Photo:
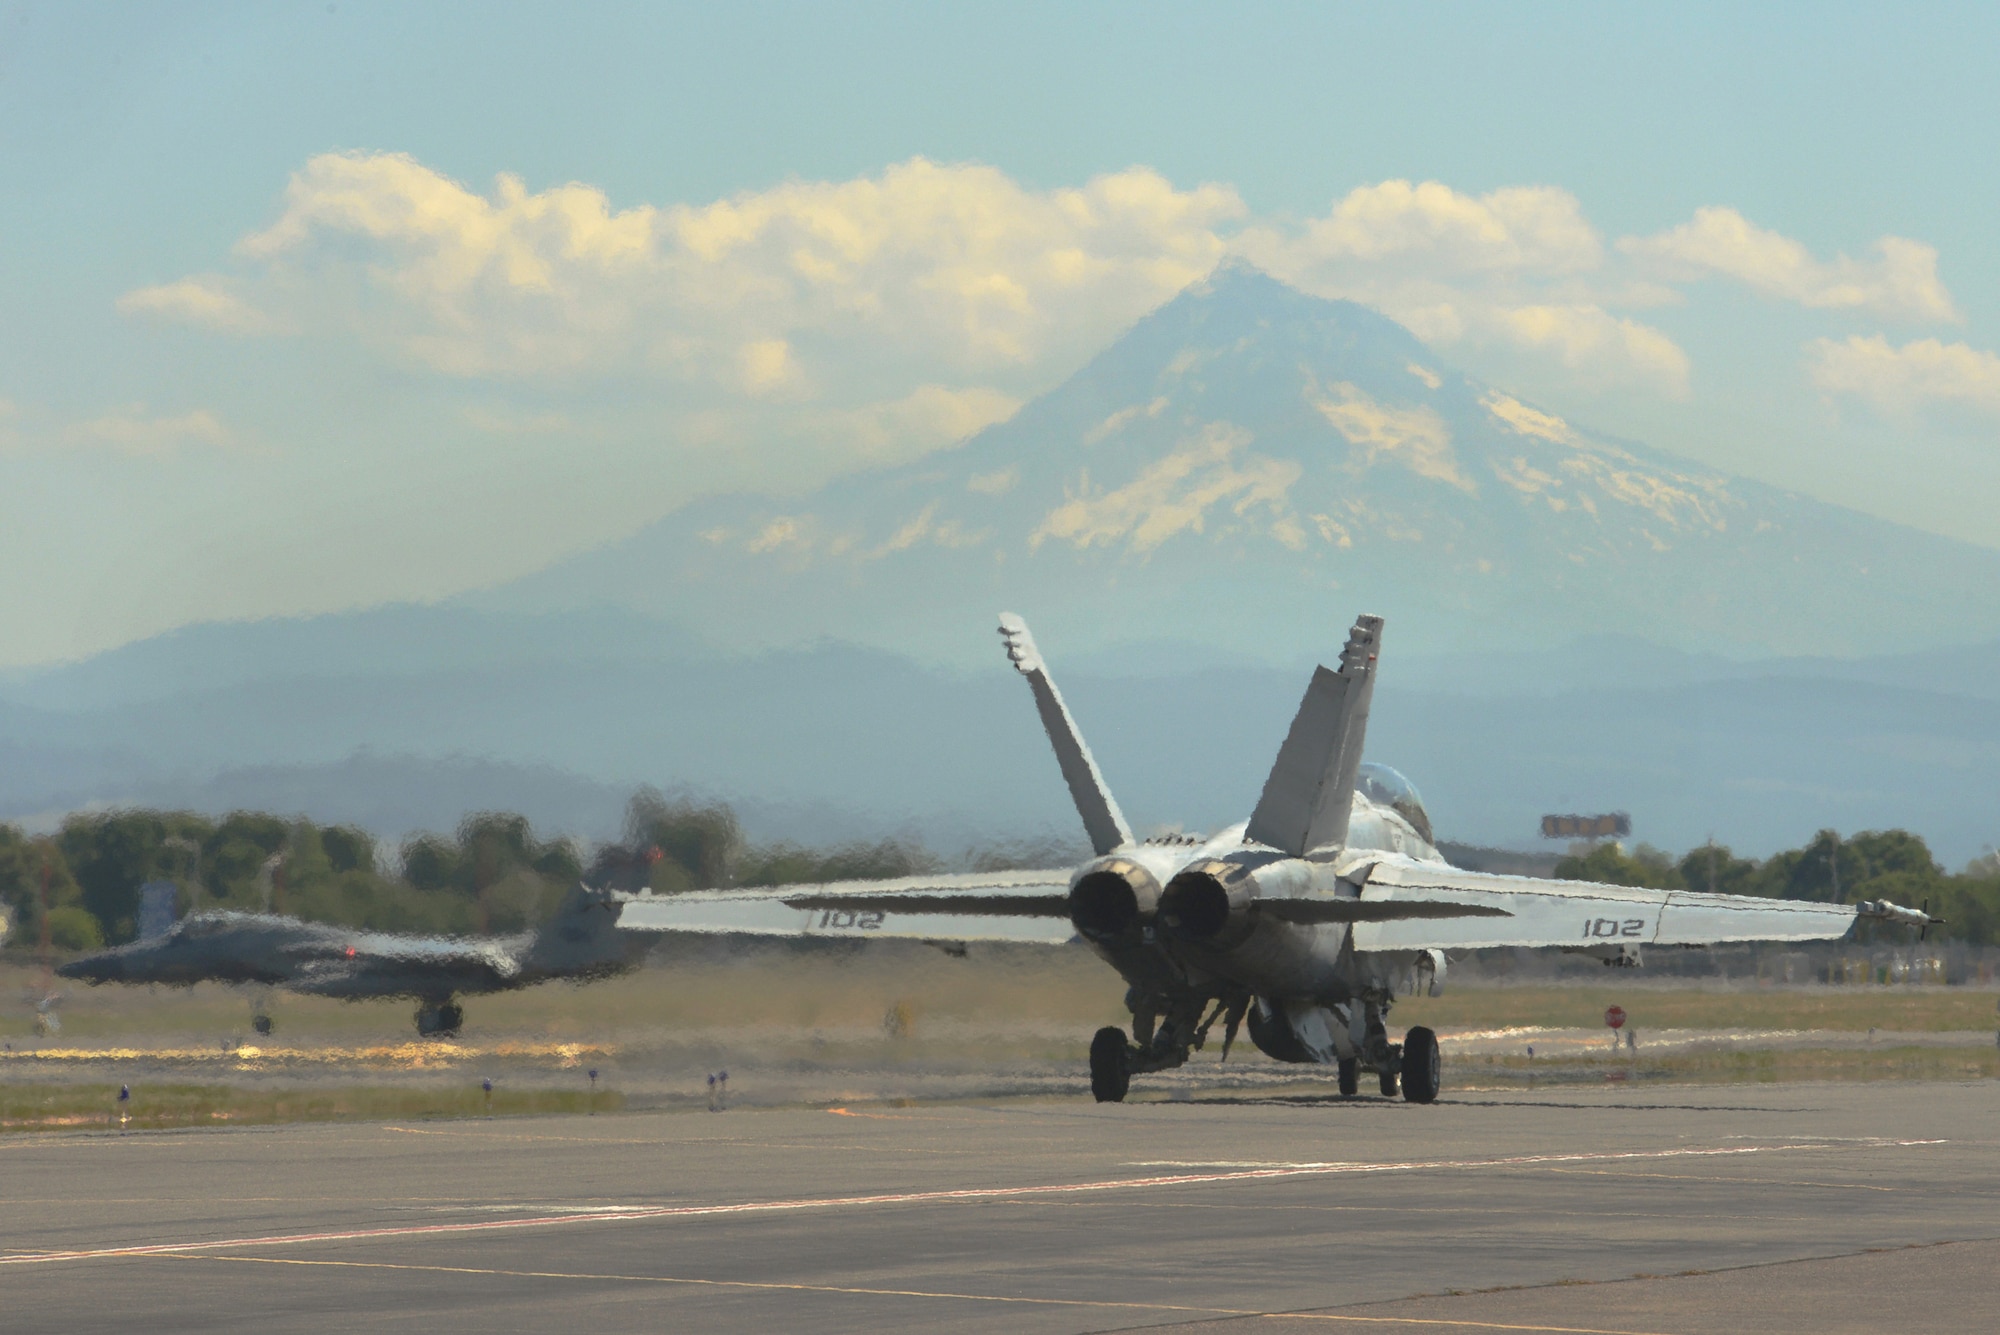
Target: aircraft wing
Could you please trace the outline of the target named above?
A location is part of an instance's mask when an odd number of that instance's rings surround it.
[[[1360,895],[1361,903],[1410,901],[1428,905],[1463,904],[1469,912],[1447,916],[1356,922],[1353,939],[1356,951],[1392,951],[1428,948],[1638,946],[1691,946],[1756,941],[1804,941],[1842,938],[1861,915],[1904,921],[1911,912],[1888,905],[1843,905],[1478,873],[1395,856],[1381,856],[1367,871]]]
[[[1075,935],[1068,913],[1069,870],[948,875],[788,886],[765,890],[714,891],[620,896],[619,930],[669,935],[888,938],[949,942],[998,941],[1062,944]]]

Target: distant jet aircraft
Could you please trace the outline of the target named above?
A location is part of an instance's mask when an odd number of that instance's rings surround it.
[[[357,930],[274,915],[219,911],[190,915],[157,935],[70,961],[55,971],[62,976],[91,982],[191,984],[206,981],[256,984],[306,994],[352,1000],[409,996],[417,1001],[416,1026],[421,1036],[453,1036],[464,1022],[458,996],[513,990],[553,979],[589,979],[619,972],[633,965],[651,940],[617,931],[620,907],[611,891],[580,886],[570,892],[554,917],[537,932],[494,938],[426,937]],[[252,1023],[261,1034],[271,1032],[270,1017],[260,1007]]]
[[[1396,996],[1441,991],[1449,952],[1489,947],[1545,947],[1587,953],[1615,966],[1638,964],[1640,947],[1838,939],[1861,917],[1920,926],[1927,915],[1885,902],[1837,905],[1476,873],[1452,867],[1434,847],[1431,824],[1415,788],[1390,768],[1360,763],[1384,621],[1359,617],[1335,668],[1316,670],[1251,817],[1212,836],[1134,839],[1021,619],[1008,613],[999,624],[1010,658],[1028,682],[1096,856],[1075,870],[952,876],[628,899],[622,925],[661,932],[910,937],[942,942],[1085,940],[1125,981],[1133,1029],[1101,1028],[1090,1045],[1091,1086],[1098,1101],[1123,1100],[1132,1075],[1181,1066],[1222,1019],[1224,1058],[1244,1020],[1257,1047],[1278,1061],[1333,1064],[1342,1094],[1356,1093],[1362,1070],[1377,1074],[1383,1094],[1425,1104],[1438,1097],[1442,1073],[1437,1036],[1420,1025],[1392,1043],[1386,1022]]]

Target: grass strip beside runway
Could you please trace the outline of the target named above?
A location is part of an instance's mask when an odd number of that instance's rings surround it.
[[[0,1084],[0,1131],[120,1130],[122,1114],[131,1130],[343,1120],[365,1121],[481,1117],[490,1111],[486,1096],[476,1083],[461,1087],[344,1087],[320,1089],[278,1089],[202,1084],[141,1084],[121,1109],[118,1084]],[[619,1091],[518,1089],[495,1086],[489,1107],[494,1117],[621,1111],[626,1105]]]

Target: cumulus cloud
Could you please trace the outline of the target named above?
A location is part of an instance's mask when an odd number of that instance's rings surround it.
[[[1658,289],[1636,288],[1621,276],[1606,273],[1606,247],[1573,193],[1551,186],[1510,187],[1474,197],[1439,183],[1395,180],[1355,189],[1336,203],[1327,215],[1294,229],[1252,224],[1237,238],[1236,250],[1289,283],[1319,295],[1352,299],[1377,307],[1437,346],[1487,342],[1551,357],[1593,381],[1630,384],[1675,396],[1686,393],[1689,359],[1665,333],[1607,309],[1607,304],[1653,304],[1662,298]]]
[[[209,410],[195,410],[183,414],[167,416],[149,414],[142,403],[70,426],[63,435],[71,445],[104,447],[129,456],[155,458],[170,457],[191,446],[227,449],[237,445],[236,439]]]
[[[1584,372],[1597,368],[1616,368],[1678,398],[1687,394],[1691,362],[1685,352],[1662,331],[1629,318],[1614,316],[1597,305],[1524,305],[1499,309],[1490,314],[1516,344],[1549,352],[1565,365]]]
[[[192,277],[172,283],[137,289],[121,296],[116,304],[120,313],[155,317],[228,333],[250,335],[275,332],[279,326],[268,316],[228,290],[223,281],[212,277]]]
[[[281,218],[238,246],[282,304],[298,308],[302,323],[341,319],[435,369],[461,376],[525,376],[656,367],[714,379],[762,394],[811,373],[815,351],[863,338],[874,351],[937,370],[975,371],[1031,365],[1057,345],[1100,339],[1209,270],[1223,252],[1217,228],[1244,213],[1235,191],[1215,185],[1181,190],[1145,167],[1098,177],[1078,188],[1030,191],[994,168],[911,159],[872,177],[840,182],[792,182],[704,205],[615,207],[601,190],[575,182],[535,192],[509,174],[483,195],[402,153],[349,153],[315,156],[290,181]]]
[[[1293,245],[1297,264],[1421,259],[1429,272],[1520,271],[1569,272],[1593,269],[1602,261],[1602,244],[1596,229],[1584,218],[1579,201],[1570,192],[1552,187],[1509,187],[1480,196],[1464,195],[1441,183],[1392,180],[1351,190],[1326,216],[1309,221]]]
[[[1235,254],[1305,291],[1374,305],[1435,346],[1503,348],[1564,367],[1581,383],[1683,397],[1689,390],[1690,358],[1672,338],[1634,313],[1681,297],[1677,284],[1720,273],[1808,306],[1955,319],[1930,246],[1885,236],[1868,259],[1816,260],[1799,242],[1752,226],[1731,208],[1702,209],[1682,227],[1608,246],[1572,192],[1544,184],[1465,193],[1438,181],[1393,180],[1359,186],[1307,220],[1255,219],[1227,185],[1180,187],[1142,166],[1057,189],[1030,189],[993,167],[913,159],[849,181],[792,181],[702,204],[616,204],[600,189],[577,181],[536,190],[509,174],[478,190],[404,153],[354,152],[313,156],[291,178],[275,221],[238,243],[236,269],[127,292],[121,311],[242,335],[294,332],[352,337],[399,361],[454,377],[535,382],[539,393],[598,378],[653,384],[672,398],[667,428],[688,444],[744,440],[769,425],[776,440],[871,459],[907,458],[1000,418],[1080,364],[1137,318]]]
[[[1814,308],[1865,310],[1894,319],[1955,322],[1962,319],[1937,274],[1938,253],[1934,247],[1904,238],[1886,235],[1875,243],[1875,259],[1859,261],[1842,254],[1827,262],[1816,260],[1801,242],[1753,225],[1735,209],[1723,207],[1698,208],[1691,220],[1656,236],[1624,238],[1618,245],[1622,251],[1682,278],[1715,274],[1734,279],[1767,296]]]
[[[1890,413],[1908,413],[1928,404],[1956,405],[2000,417],[2000,355],[1959,342],[1946,344],[1936,339],[1917,340],[1895,348],[1881,335],[1840,340],[1820,339],[1807,346],[1807,363],[1812,379],[1823,391],[1859,397]]]

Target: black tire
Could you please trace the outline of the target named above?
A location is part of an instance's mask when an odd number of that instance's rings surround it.
[[[1380,1091],[1383,1097],[1393,1099],[1399,1094],[1399,1079],[1397,1073],[1393,1070],[1386,1070],[1379,1073]]]
[[[463,1010],[454,1002],[427,1003],[420,1006],[416,1014],[416,1027],[420,1036],[428,1038],[447,1038],[455,1036],[463,1021]]]
[[[1359,1091],[1359,1063],[1357,1058],[1342,1058],[1337,1061],[1338,1086],[1340,1094],[1343,1098],[1353,1098]]]
[[[1123,1029],[1107,1026],[1096,1032],[1091,1043],[1089,1056],[1092,1094],[1097,1102],[1122,1102],[1128,1093],[1131,1073],[1127,1040]]]
[[[254,1031],[261,1036],[269,1036],[275,1027],[272,1019],[269,1015],[259,1014],[254,1016],[251,1023]]]
[[[1438,1095],[1441,1083],[1441,1056],[1436,1036],[1430,1028],[1419,1026],[1407,1030],[1403,1046],[1402,1069],[1402,1096],[1411,1103],[1426,1104],[1434,1102]]]

